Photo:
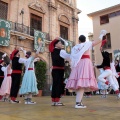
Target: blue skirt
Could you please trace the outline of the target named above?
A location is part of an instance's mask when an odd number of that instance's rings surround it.
[[[31,93],[35,95],[38,94],[37,83],[35,74],[34,70],[29,70],[27,71],[26,71],[23,77],[22,83],[19,93],[21,95],[27,94]]]

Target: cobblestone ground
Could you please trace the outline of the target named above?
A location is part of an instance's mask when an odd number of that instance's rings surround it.
[[[74,108],[75,102],[74,104],[75,98],[75,96],[64,96],[61,101],[65,103],[65,106],[51,106],[50,97],[35,97],[32,99],[38,103],[35,105],[24,105],[24,103],[23,98],[18,98],[20,99],[22,103],[18,104],[14,104],[2,102],[0,102],[0,120],[119,120],[120,118],[120,100],[117,100],[115,95],[110,95],[106,98],[101,98],[100,95],[95,95],[97,96],[93,96],[90,98],[85,98],[84,96],[83,103],[88,107],[85,109],[76,109]]]

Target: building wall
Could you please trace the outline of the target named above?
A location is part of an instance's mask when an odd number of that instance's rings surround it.
[[[65,0],[0,0],[7,3],[8,3],[8,15],[7,20],[12,21],[12,22],[22,24],[22,23],[26,26],[30,27],[30,14],[32,13],[38,16],[42,17],[42,32],[44,32],[49,33],[49,37],[47,40],[44,53],[39,55],[40,58],[47,63],[47,85],[48,85],[46,89],[49,89],[49,87],[51,83],[51,75],[50,71],[51,63],[50,52],[49,54],[48,48],[50,41],[54,39],[58,36],[60,36],[60,25],[62,25],[66,27],[68,27],[69,31],[68,32],[68,39],[72,41],[74,41],[75,44],[78,39],[78,12],[80,12],[81,11],[76,8],[76,0],[68,0],[66,3]],[[24,48],[24,49],[32,51],[34,55],[35,52],[33,47],[34,43],[34,37],[23,33],[21,32],[13,31],[12,29],[11,33],[10,46],[6,47],[4,47],[0,46],[0,51],[4,53],[5,51],[8,55],[8,57],[15,47],[15,46],[19,46]],[[23,36],[27,39],[23,40],[19,40],[19,36]],[[20,15],[22,9],[24,9],[23,20],[22,22],[22,15]],[[21,55],[22,56],[23,56],[22,52]]]
[[[107,30],[108,34],[109,32],[111,36],[111,49],[107,49],[105,50],[111,53],[112,53],[113,59],[114,57],[114,55],[113,51],[119,49],[120,49],[120,27],[119,23],[120,19],[120,15],[118,16],[114,16],[116,17],[109,18],[109,23],[104,24],[100,25],[100,16],[102,16],[113,12],[116,11],[120,10],[120,6],[118,7],[113,8],[100,12],[97,13],[93,15],[92,14],[93,26],[94,40],[97,40],[99,36],[101,30],[103,29]],[[100,48],[100,44],[98,45],[95,47],[94,46],[95,50],[95,64],[101,64],[102,62],[102,58],[99,48]],[[97,76],[99,75],[99,71],[96,69]]]

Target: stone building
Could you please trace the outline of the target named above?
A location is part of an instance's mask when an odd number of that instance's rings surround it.
[[[116,58],[120,60],[120,27],[119,23],[120,19],[120,4],[117,5],[113,6],[103,9],[99,11],[98,11],[88,14],[88,16],[92,18],[93,22],[93,32],[94,34],[93,39],[96,40],[97,40],[99,36],[100,30],[104,29],[107,30],[107,43],[104,47],[104,51],[105,50],[111,53],[111,59],[112,57],[114,61]],[[94,48],[95,64],[101,64],[102,62],[102,56],[100,52],[100,45],[98,45],[95,47]],[[99,74],[98,69],[97,71],[96,69],[97,77]]]
[[[37,30],[44,32],[46,34],[45,45],[45,51],[43,54],[39,54],[40,58],[47,63],[47,83],[46,88],[50,88],[49,87],[51,83],[50,71],[51,63],[50,58],[50,54],[48,50],[48,46],[51,40],[53,40],[56,36],[60,36],[65,39],[68,40],[73,41],[75,44],[78,38],[78,15],[81,11],[76,8],[76,0],[1,0],[0,3],[0,19],[3,19],[7,21],[10,21],[11,25],[10,39],[10,43],[9,46],[0,46],[0,50],[1,54],[5,53],[9,56],[15,46],[19,46],[24,48],[24,49],[32,51],[34,55],[35,50],[34,49],[34,29]]]

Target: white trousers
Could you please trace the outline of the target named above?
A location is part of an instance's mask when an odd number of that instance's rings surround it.
[[[114,91],[119,90],[119,87],[118,87],[118,82],[115,80],[116,79],[112,72],[110,69],[105,70],[100,76],[98,76],[98,80],[105,83],[108,80]],[[105,78],[107,78],[105,79]],[[108,79],[106,80],[106,79]],[[116,82],[117,82],[117,83]]]

